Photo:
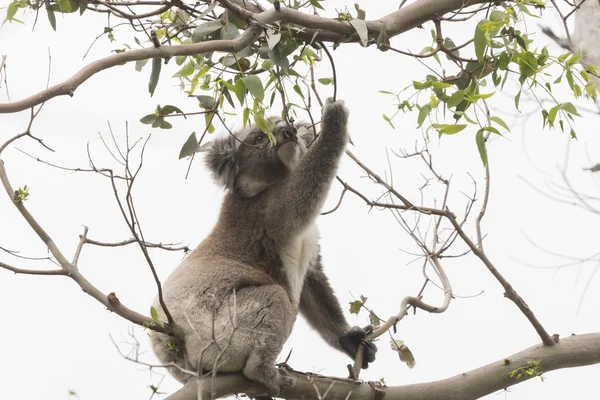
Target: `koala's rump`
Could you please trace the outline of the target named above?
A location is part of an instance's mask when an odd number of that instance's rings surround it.
[[[250,353],[262,343],[276,341],[287,340],[297,313],[294,309],[284,288],[262,271],[230,260],[215,258],[191,257],[183,262],[166,281],[163,287],[164,300],[178,326],[184,334],[184,344],[177,350],[169,349],[169,337],[152,331],[151,338],[155,352],[163,364],[174,362],[184,368],[194,371],[212,371],[216,365],[219,372],[233,372],[242,370]],[[172,367],[170,373],[181,382],[185,382],[190,376]],[[164,313],[160,312],[161,319],[165,320]],[[156,300],[155,307],[162,311]],[[218,346],[214,344],[213,337],[217,340]]]

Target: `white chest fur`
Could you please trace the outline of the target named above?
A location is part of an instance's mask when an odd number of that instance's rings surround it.
[[[285,275],[286,275],[290,289],[292,301],[296,304],[300,302],[300,297],[305,277],[310,263],[317,257],[318,251],[317,242],[318,244],[318,233],[315,225],[311,225],[307,230],[300,235],[281,252],[281,256]]]

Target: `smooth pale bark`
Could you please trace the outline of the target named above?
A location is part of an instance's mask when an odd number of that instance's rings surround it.
[[[443,380],[418,384],[380,388],[369,383],[354,384],[349,380],[304,374],[293,371],[287,372],[297,380],[293,387],[284,388],[278,397],[290,399],[338,400],[347,400],[349,392],[352,400],[378,400],[385,390],[385,400],[467,400],[476,399],[536,377],[525,374],[519,379],[509,377],[509,373],[520,368],[528,368],[529,363],[539,362],[536,372],[543,373],[559,369],[585,366],[600,363],[600,332],[566,337],[553,346],[539,344],[487,365]],[[260,386],[246,379],[240,374],[220,374],[212,381],[211,377],[190,382],[177,392],[170,396],[168,400],[204,400],[228,396],[238,393],[247,393],[251,396],[256,395],[265,395]]]

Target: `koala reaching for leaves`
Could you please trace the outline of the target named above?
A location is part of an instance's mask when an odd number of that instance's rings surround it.
[[[276,359],[289,335],[299,310],[329,345],[354,358],[361,344],[365,346],[363,369],[375,360],[376,346],[365,341],[366,329],[348,325],[322,267],[315,221],[325,200],[348,141],[347,125],[348,111],[343,102],[328,100],[324,108],[320,136],[307,148],[315,137],[307,125],[292,127],[279,118],[270,118],[270,128],[276,139],[276,145],[271,145],[267,136],[255,125],[232,136],[216,139],[207,154],[206,162],[217,181],[227,189],[217,224],[207,238],[174,270],[163,286],[164,301],[183,335],[183,343],[173,343],[172,338],[157,332],[150,333],[153,349],[163,364],[173,363],[184,369],[204,373],[215,370],[219,372],[240,372],[249,379],[263,384],[271,395],[278,395],[281,386],[294,384],[292,378],[282,373],[274,366]],[[183,384],[191,377],[179,368],[169,367],[170,373]],[[161,306],[155,300],[155,306],[164,320]]]

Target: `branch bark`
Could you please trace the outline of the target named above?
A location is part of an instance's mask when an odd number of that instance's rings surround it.
[[[25,110],[55,97],[67,95],[72,97],[76,89],[88,79],[103,70],[133,61],[155,58],[171,58],[177,56],[187,56],[205,52],[221,51],[232,52],[237,52],[248,46],[258,38],[262,32],[261,27],[254,26],[245,31],[241,36],[232,40],[218,40],[193,44],[155,47],[137,50],[133,50],[109,56],[93,62],[83,68],[69,79],[46,89],[23,100],[0,104],[0,113],[13,113]]]
[[[238,38],[231,40],[216,40],[193,44],[153,47],[115,54],[93,62],[84,67],[69,79],[22,100],[8,103],[0,103],[0,114],[19,112],[40,104],[54,97],[68,95],[72,97],[76,89],[87,80],[100,71],[130,62],[154,58],[169,58],[177,56],[188,56],[205,52],[222,51],[235,53],[250,45],[262,34],[262,28],[255,25],[249,28]],[[282,6],[279,11],[274,9],[258,13],[253,12],[231,1],[220,1],[230,10],[249,22],[255,21],[262,25],[271,24],[277,21],[289,22],[302,28],[298,36],[310,42],[318,41],[339,42],[344,38],[354,42],[359,40],[353,27],[346,21],[312,15]],[[377,34],[382,30],[386,31],[388,39],[419,26],[448,12],[477,4],[493,2],[486,0],[420,0],[377,20],[365,21],[369,32]]]
[[[278,397],[287,399],[344,400],[349,399],[372,400],[381,399],[381,390],[385,391],[385,400],[472,400],[502,390],[553,370],[591,365],[600,363],[600,332],[581,335],[573,335],[563,339],[554,346],[538,344],[505,358],[476,369],[442,380],[424,383],[383,388],[374,383],[356,383],[349,380],[306,374],[288,370],[288,374],[296,379],[295,386],[283,388]],[[247,393],[252,396],[265,394],[264,389],[259,385],[246,379],[240,374],[221,374],[216,377],[214,386],[211,386],[211,377],[202,378],[197,381],[188,382],[182,389],[167,398],[169,400],[189,400],[219,398],[239,393]],[[531,370],[535,364],[535,374],[523,374],[520,379],[508,376],[513,370]],[[322,395],[327,391],[327,397]]]

